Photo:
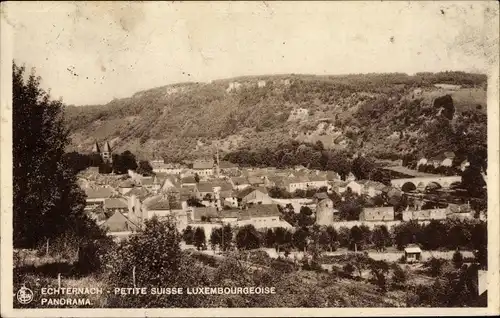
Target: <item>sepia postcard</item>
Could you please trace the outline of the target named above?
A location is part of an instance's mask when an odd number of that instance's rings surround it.
[[[499,163],[499,5],[497,1],[220,1],[180,2],[7,1],[1,4],[0,156],[1,196],[1,317],[180,317],[255,316],[278,317],[307,316],[489,316],[499,315]]]

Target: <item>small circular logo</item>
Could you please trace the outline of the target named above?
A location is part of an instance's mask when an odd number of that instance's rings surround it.
[[[33,299],[33,293],[30,289],[23,286],[23,287],[20,288],[17,293],[17,299],[19,303],[24,304],[29,304]]]

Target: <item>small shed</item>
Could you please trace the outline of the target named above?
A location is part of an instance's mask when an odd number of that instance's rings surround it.
[[[411,263],[420,261],[421,260],[422,250],[417,246],[413,246],[409,247],[406,247],[404,250],[405,260],[407,263]]]

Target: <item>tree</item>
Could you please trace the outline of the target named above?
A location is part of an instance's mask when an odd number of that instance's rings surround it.
[[[402,267],[397,264],[394,264],[393,266],[393,270],[392,281],[393,285],[398,288],[403,287],[407,280],[407,274],[403,269]]]
[[[352,165],[352,172],[357,179],[360,180],[365,179],[369,179],[370,176],[375,167],[374,163],[370,160],[364,157],[358,157],[353,160]]]
[[[353,226],[350,231],[349,236],[350,240],[349,249],[354,250],[361,250],[363,246],[363,233],[359,226]]]
[[[313,212],[311,208],[307,206],[301,206],[300,211],[300,213],[305,215],[307,216],[311,216]]]
[[[183,232],[183,240],[184,240],[186,244],[190,245],[193,243],[194,233],[192,228],[190,225],[186,227]]]
[[[261,242],[259,234],[253,225],[246,225],[239,230],[236,235],[236,244],[238,249],[243,250],[247,250],[259,248],[261,244]]]
[[[225,224],[221,230],[223,234],[223,239],[221,243],[222,250],[225,251],[229,249],[232,243],[233,239],[233,229],[230,224]]]
[[[390,235],[386,226],[382,225],[383,226],[376,226],[373,231],[372,234],[372,240],[374,244],[377,251],[384,251],[386,247],[386,246],[390,244]]]
[[[142,175],[149,176],[153,175],[153,169],[149,161],[144,160],[140,160],[138,165],[137,172],[138,173]]]
[[[430,275],[434,277],[439,276],[441,273],[442,268],[445,262],[447,262],[443,259],[441,259],[435,258],[434,257],[430,259],[428,263],[429,271]]]
[[[200,178],[197,172],[196,174],[195,172],[194,176],[195,182],[198,183],[200,182]]]
[[[124,174],[128,173],[128,170],[136,170],[138,166],[136,160],[135,155],[134,155],[129,151],[127,150],[120,154],[113,154],[112,157],[112,169],[114,173],[119,174]]]
[[[274,246],[276,242],[275,237],[275,235],[272,229],[268,229],[265,236],[265,246],[268,248],[270,248]]]
[[[77,173],[81,171],[86,169],[91,166],[91,160],[89,156],[84,154],[81,154],[77,152],[70,152],[64,154],[63,157],[64,162],[67,167],[72,168],[75,173]]]
[[[183,276],[183,259],[180,244],[181,237],[178,232],[173,218],[168,218],[164,221],[160,221],[156,216],[151,219],[145,221],[145,230],[133,236],[128,240],[122,242],[112,260],[109,276],[109,284],[114,287],[135,285],[142,287],[165,286],[171,286],[184,283],[180,280]],[[139,305],[157,307],[172,306],[175,300],[162,297],[157,297],[150,295],[138,295],[132,299],[126,299],[127,306],[133,307]],[[123,307],[122,302],[115,306]]]
[[[333,227],[329,225],[325,229],[320,232],[318,240],[319,240],[319,244],[325,249],[330,251],[331,252],[335,251],[337,249],[338,241],[338,234],[334,227]]]
[[[204,228],[200,227],[197,227],[194,233],[193,238],[193,242],[197,249],[198,250],[204,249],[204,248],[206,244],[206,238]]]
[[[363,210],[363,204],[362,204],[360,199],[353,197],[351,198],[347,198],[343,201],[341,201],[338,207],[340,218],[344,220],[359,220],[359,216]]]
[[[293,233],[293,244],[297,249],[301,250],[305,250],[305,249],[307,245],[307,239],[309,236],[309,232],[307,228],[301,227]]]
[[[348,276],[352,276],[355,270],[354,264],[353,266],[351,263],[347,263],[343,266],[343,270]]]
[[[210,245],[215,252],[216,246],[220,245],[222,240],[221,235],[221,230],[218,228],[213,228],[211,232],[210,239]]]
[[[481,167],[477,165],[472,165],[468,166],[462,174],[462,178],[461,185],[463,188],[467,190],[468,194],[472,197],[476,197],[480,198],[485,196],[485,192],[484,187],[486,183],[481,173]]]
[[[191,207],[204,207],[204,206],[198,198],[194,197],[191,197],[187,199],[187,205]]]
[[[371,273],[375,279],[376,284],[380,288],[382,292],[386,292],[387,290],[387,279],[386,277],[389,271],[389,266],[387,262],[383,260],[372,260],[370,263],[370,267]]]
[[[74,236],[80,239],[87,239],[106,236],[104,232],[98,228],[94,221],[88,218],[84,212],[85,202],[85,194],[76,183],[77,179],[74,169],[67,166],[63,157],[65,147],[69,144],[68,131],[64,122],[64,106],[61,101],[51,101],[49,94],[40,88],[41,78],[32,73],[25,82],[25,68],[18,66],[14,63],[12,68],[13,108],[13,119],[12,123],[13,143],[13,247],[34,248],[37,244],[69,232]]]
[[[463,263],[463,257],[459,250],[457,249],[454,253],[452,257],[452,261],[454,265],[457,269],[461,267]]]

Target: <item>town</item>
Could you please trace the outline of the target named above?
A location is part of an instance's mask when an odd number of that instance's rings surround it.
[[[396,176],[384,183],[372,180],[358,180],[351,171],[343,180],[337,172],[314,170],[301,166],[280,169],[273,167],[244,167],[219,159],[218,149],[214,149],[214,157],[198,159],[188,163],[171,163],[155,158],[148,161],[130,161],[131,167],[126,174],[114,173],[112,168],[114,159],[124,161],[123,157],[135,158],[130,152],[114,155],[110,143],[106,140],[101,146],[97,141],[87,155],[99,164],[81,171],[78,182],[87,195],[85,211],[118,242],[142,231],[147,220],[154,218],[163,219],[171,217],[183,239],[182,248],[221,258],[232,250],[261,250],[268,258],[287,259],[296,264],[317,262],[320,268],[331,271],[336,266],[331,257],[347,256],[365,251],[370,259],[404,263],[414,269],[431,260],[475,259],[476,253],[470,244],[470,236],[476,226],[487,219],[486,204],[480,205],[461,188],[462,178],[459,174],[466,170],[469,164],[467,160],[454,160],[454,153],[446,152],[439,158],[419,159],[415,170],[402,166],[402,160],[384,161],[380,169]],[[457,171],[456,175],[444,175],[421,172],[426,165]],[[318,242],[324,252],[320,260],[314,259]],[[423,233],[412,233],[411,226],[420,226]],[[439,229],[450,233],[448,237],[432,231]],[[483,172],[483,191],[486,191],[486,176]],[[485,295],[483,284],[477,292]],[[477,275],[484,276],[486,271],[480,270]]]

